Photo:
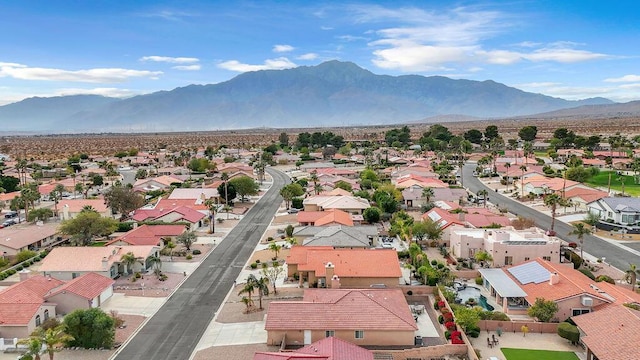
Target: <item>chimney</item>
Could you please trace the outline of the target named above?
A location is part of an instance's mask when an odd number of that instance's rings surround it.
[[[459,214],[458,212],[458,220],[461,221],[465,221],[465,214],[464,212],[460,212]]]
[[[333,278],[335,270],[334,266],[331,262],[327,262],[327,263],[325,266],[325,278],[327,281],[325,282],[329,283],[329,280]],[[331,283],[326,285],[331,285],[330,288],[333,288]]]
[[[30,276],[30,271],[26,269],[19,271],[19,276],[20,282],[27,280]]]
[[[341,286],[339,277],[337,275],[333,275],[330,282],[330,288],[333,289],[340,289]]]
[[[554,272],[550,274],[550,277],[549,284],[552,285],[558,284],[560,280],[560,278],[557,272]]]
[[[62,211],[63,210],[62,220],[66,220],[70,219],[69,212],[69,206],[68,204],[64,204]]]
[[[105,255],[105,257],[103,257],[102,262],[102,269],[103,271],[107,271],[108,269],[108,259]]]

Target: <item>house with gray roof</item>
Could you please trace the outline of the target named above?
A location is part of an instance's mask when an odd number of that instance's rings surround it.
[[[632,197],[606,197],[587,203],[588,211],[592,214],[598,215],[602,221],[613,222],[625,225],[634,225],[640,223],[640,198]]]
[[[361,226],[353,227],[338,225],[336,226],[309,226],[299,227],[294,230],[293,235],[298,241],[298,243],[307,246],[330,246],[334,248],[366,248],[378,246],[378,230],[376,226]]]

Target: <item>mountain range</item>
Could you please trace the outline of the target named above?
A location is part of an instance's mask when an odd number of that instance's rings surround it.
[[[586,106],[592,112],[603,106],[608,106],[607,113],[616,112],[615,107],[621,105],[604,98],[595,98],[573,101],[527,92],[492,81],[455,80],[446,77],[410,75],[400,76],[377,75],[350,62],[330,61],[314,66],[304,66],[283,70],[267,70],[244,73],[224,82],[207,85],[194,85],[122,99],[110,98],[93,95],[80,95],[45,98],[29,98],[16,103],[0,106],[0,131],[34,131],[42,133],[117,132],[151,132],[237,129],[261,127],[283,128],[353,126],[417,122],[431,118],[457,119],[518,117]],[[626,106],[640,111],[640,104]]]

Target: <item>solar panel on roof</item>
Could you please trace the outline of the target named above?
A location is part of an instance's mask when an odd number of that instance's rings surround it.
[[[539,284],[548,281],[550,277],[550,273],[545,267],[534,261],[506,269],[522,284],[534,283]]]

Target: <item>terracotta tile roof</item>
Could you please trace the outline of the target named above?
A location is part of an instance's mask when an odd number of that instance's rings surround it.
[[[559,178],[552,178],[544,176],[539,176],[535,175],[523,180],[525,185],[529,184],[536,188],[545,186],[549,189],[555,191],[561,191],[563,188],[568,189],[581,183],[567,179]]]
[[[302,360],[311,359],[328,360],[328,356],[319,355],[301,354],[297,352],[284,352],[276,353],[256,352],[254,355],[253,360]]]
[[[173,183],[183,183],[183,180],[177,177],[169,175],[162,175],[162,176],[146,178],[147,179],[139,179],[134,183],[134,187],[144,186],[145,184],[154,182],[162,185],[168,187]]]
[[[324,209],[366,209],[370,207],[368,200],[353,196],[312,196],[304,199],[303,204],[314,204]]]
[[[104,290],[113,285],[115,281],[104,276],[90,272],[74,279],[59,287],[46,296],[46,298],[65,292],[68,292],[89,300],[93,299],[100,295]]]
[[[401,289],[362,289],[358,290],[336,289],[306,289],[302,301],[276,301],[270,303],[265,326],[265,330],[338,330],[413,331],[417,330],[417,326]]]
[[[317,247],[295,246],[290,249],[290,254],[287,258],[287,264],[298,264],[298,271],[314,271],[317,277],[322,277],[326,276],[326,265],[329,261],[335,266],[334,274],[342,278],[351,278],[355,277],[362,278],[370,277],[375,278],[400,278],[401,272],[396,251],[392,249],[334,249],[330,247]]]
[[[628,308],[623,306],[610,305],[600,310],[571,318],[585,335],[580,339],[593,353],[599,360],[635,360],[640,359],[640,349],[637,345],[640,334],[640,312]]]
[[[253,360],[287,360],[310,359],[343,360],[374,360],[372,352],[356,345],[335,337],[328,337],[306,346],[294,352],[288,353],[278,353],[256,352]]]
[[[42,301],[41,303],[15,304],[11,303],[7,304],[0,304],[0,325],[21,325],[26,326],[31,320],[35,314],[42,305]]]
[[[109,209],[103,199],[76,199],[64,200],[64,199],[59,201],[58,205],[58,209],[62,212],[66,208],[71,213],[78,213],[82,211],[85,206],[90,206],[94,209],[99,213],[106,213]]]
[[[322,196],[352,196],[352,193],[341,188],[334,188],[333,190],[320,193],[319,195]]]
[[[20,196],[20,191],[13,191],[15,192],[5,193],[0,193],[0,201],[4,201],[7,202],[12,200],[17,197]]]
[[[45,295],[52,290],[64,284],[64,282],[60,280],[39,275],[36,275],[7,288],[0,292],[0,307],[4,307],[4,304],[15,303],[24,303],[41,304],[44,300]]]
[[[131,252],[138,258],[145,259],[159,248],[155,246],[106,246],[104,247],[56,247],[42,260],[39,271],[44,272],[54,272],[58,271],[65,272],[71,271],[84,272],[89,272],[93,271],[98,272],[107,271],[112,264],[119,261],[124,254]],[[103,269],[102,261],[105,257],[107,260],[107,269]]]
[[[107,245],[121,241],[133,245],[158,245],[163,237],[174,237],[183,233],[186,230],[184,225],[142,225],[107,243]]]
[[[527,293],[526,299],[530,304],[534,304],[536,298],[543,298],[548,300],[559,301],[584,294],[588,294],[605,302],[616,302],[612,295],[598,291],[604,289],[603,283],[597,283],[576,270],[569,264],[556,264],[538,258],[524,263],[536,262],[546,269],[550,273],[557,273],[559,276],[559,283],[552,285],[547,281],[538,284],[534,283],[522,284],[506,270],[505,273],[514,279],[519,286]]]
[[[18,250],[57,234],[59,224],[53,223],[45,223],[41,225],[31,224],[14,225],[0,230],[0,243],[5,247]]]
[[[179,214],[179,217],[172,222],[187,221],[192,223],[196,223],[206,216],[205,214],[190,207],[184,206],[178,206],[174,208],[164,209],[157,206],[153,209],[140,209],[136,210],[132,218],[137,221],[154,220],[158,220],[163,217],[170,214],[175,213]]]
[[[326,211],[302,211],[297,214],[297,221],[300,223],[312,223],[316,226],[319,226],[331,224],[339,224],[347,226],[352,226],[354,225],[352,217],[349,213],[336,209],[330,209]]]
[[[609,196],[607,192],[594,189],[588,189],[580,187],[576,187],[569,190],[565,191],[565,197],[570,199],[577,197],[583,199],[587,203]]]
[[[457,214],[452,214],[445,210],[436,207],[421,216],[423,220],[430,219],[433,221],[438,223],[442,229],[444,229],[455,224],[462,226],[464,226],[465,222],[461,220]]]
[[[181,206],[189,207],[195,210],[208,210],[204,204],[197,202],[193,199],[161,199],[154,208],[157,209],[172,209]]]
[[[316,170],[316,171],[318,175],[325,174],[342,176],[349,175],[355,175],[355,171],[347,169],[341,168],[321,168]]]

